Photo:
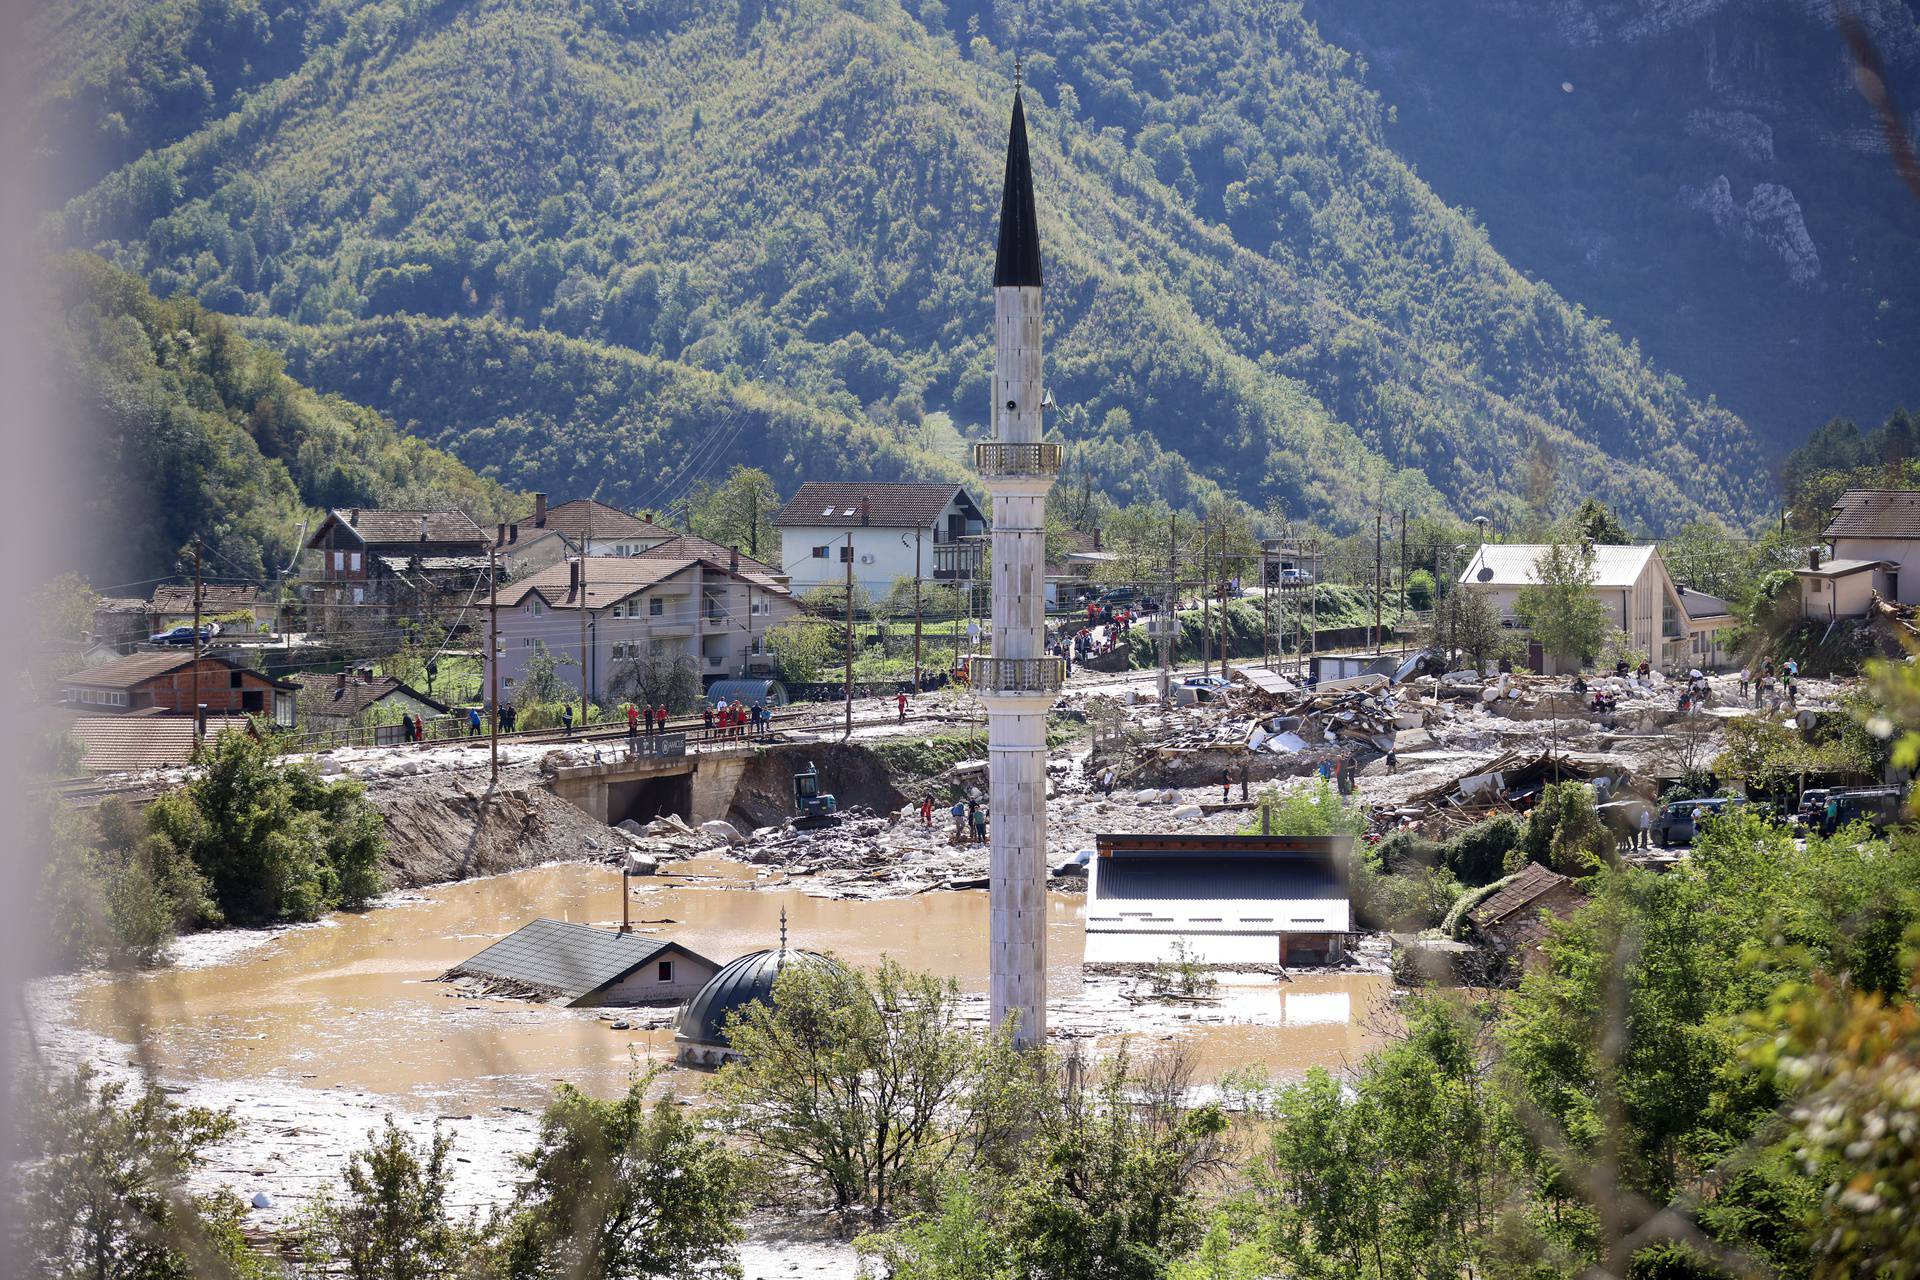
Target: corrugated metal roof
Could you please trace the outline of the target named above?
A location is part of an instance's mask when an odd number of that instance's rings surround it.
[[[661,939],[543,918],[527,924],[443,975],[487,977],[534,988],[574,1002],[621,978],[670,949],[700,960],[681,946]]]
[[[1461,585],[1500,586],[1523,586],[1538,584],[1536,565],[1551,548],[1550,544],[1488,544],[1480,547],[1459,578]],[[1625,588],[1636,584],[1656,550],[1653,545],[1625,545],[1597,544],[1593,547],[1594,587]]]

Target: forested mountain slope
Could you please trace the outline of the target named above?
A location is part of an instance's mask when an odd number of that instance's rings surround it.
[[[485,521],[521,513],[517,498],[360,405],[316,394],[284,375],[278,356],[241,338],[231,321],[188,299],[157,301],[139,279],[87,255],[71,255],[53,264],[47,282],[57,318],[51,338],[69,401],[80,410],[83,439],[71,453],[88,472],[73,489],[88,496],[63,533],[96,586],[127,584],[140,595],[148,579],[175,574],[184,550],[197,535],[206,544],[205,572],[216,579],[261,579],[282,569],[296,551],[298,531],[329,506],[463,507]]]
[[[1858,0],[1843,7],[1820,0],[1432,0],[1307,0],[1306,10],[1327,36],[1369,60],[1368,80],[1396,110],[1385,137],[1446,200],[1478,210],[1501,253],[1636,338],[1651,358],[1712,390],[1767,443],[1789,448],[1834,413],[1874,422],[1920,394],[1920,201],[1896,172],[1881,116],[1860,92],[1836,15],[1854,12],[1909,140],[1920,135],[1920,18],[1910,0]]]
[[[48,222],[50,240],[98,247],[166,292],[184,291],[223,311],[341,329],[317,335],[270,327],[321,386],[348,388],[511,485],[569,489],[591,418],[560,409],[505,431],[478,406],[526,403],[528,388],[488,381],[439,397],[353,368],[352,348],[396,332],[434,368],[467,368],[464,353],[430,348],[476,334],[545,359],[543,402],[596,401],[623,423],[662,416],[643,405],[620,412],[596,377],[616,354],[514,333],[535,328],[652,357],[675,383],[674,432],[609,428],[596,443],[618,500],[639,505],[685,443],[723,430],[743,393],[861,426],[842,455],[764,433],[740,443],[739,460],[856,476],[880,456],[912,468],[933,420],[978,436],[987,409],[990,248],[1016,36],[982,6],[894,0],[658,0],[626,5],[554,0],[332,4],[264,13],[265,52],[238,70],[192,60],[198,33],[175,44],[208,87],[195,101],[124,102],[108,69],[137,56],[124,32],[80,0],[45,38],[91,48],[48,57],[67,78],[43,103],[42,132],[70,134],[98,113],[140,156],[92,180]],[[1046,0],[1024,8],[1026,67],[1048,274],[1052,384],[1070,465],[1116,496],[1190,499],[1212,488],[1350,528],[1375,500],[1476,511],[1568,505],[1586,493],[1661,527],[1702,509],[1745,515],[1764,503],[1765,480],[1743,423],[1655,368],[1600,321],[1508,267],[1472,220],[1444,206],[1386,147],[1384,113],[1348,55],[1322,41],[1295,8],[1152,0]],[[171,0],[172,32],[201,32],[216,0]],[[496,327],[367,325],[396,314],[497,321]],[[581,425],[544,449],[534,437],[561,417]]]

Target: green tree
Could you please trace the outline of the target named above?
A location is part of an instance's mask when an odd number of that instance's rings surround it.
[[[646,1100],[652,1077],[641,1077],[620,1098],[602,1102],[563,1083],[543,1114],[536,1147],[519,1159],[524,1173],[508,1212],[496,1223],[498,1272],[511,1280],[691,1280],[740,1274],[732,1249],[738,1238],[742,1171],[737,1158],[672,1096]]]
[[[1421,639],[1422,645],[1449,655],[1456,663],[1460,654],[1470,658],[1474,670],[1484,670],[1488,663],[1515,652],[1516,644],[1514,635],[1502,626],[1499,613],[1483,594],[1472,590],[1455,589],[1437,600]]]
[[[780,509],[778,490],[772,478],[761,468],[736,464],[719,486],[696,485],[688,501],[688,526],[691,532],[724,546],[735,546],[763,563],[777,561],[780,544],[773,522]]]
[[[389,1116],[383,1129],[370,1137],[367,1147],[351,1155],[342,1169],[339,1194],[323,1192],[306,1218],[306,1241],[317,1262],[335,1265],[352,1280],[433,1280],[461,1275],[476,1243],[473,1230],[449,1222],[449,1203],[451,1138],[436,1129],[429,1142],[415,1142]]]
[[[1527,820],[1524,835],[1509,856],[1510,869],[1517,870],[1530,859],[1560,873],[1577,877],[1587,875],[1613,857],[1616,841],[1598,813],[1593,788],[1583,781],[1549,782]]]
[[[1597,498],[1589,497],[1584,499],[1569,521],[1570,530],[1581,540],[1596,545],[1620,545],[1632,543],[1633,539],[1626,526]]]
[[[1592,589],[1596,579],[1592,544],[1555,542],[1542,553],[1534,566],[1535,581],[1519,590],[1515,600],[1515,616],[1547,653],[1561,663],[1586,663],[1601,651],[1609,628],[1609,614]]]
[[[1358,802],[1340,795],[1336,788],[1325,779],[1317,778],[1308,785],[1283,794],[1273,790],[1262,791],[1259,800],[1265,826],[1275,835],[1322,835],[1341,834],[1358,835],[1366,829],[1366,815]],[[1259,831],[1262,827],[1257,823],[1250,830]]]
[[[357,782],[326,783],[311,765],[279,763],[266,745],[230,729],[202,749],[201,772],[182,789],[159,798],[148,809],[148,824],[155,848],[165,857],[185,856],[204,877],[221,917],[232,923],[261,923],[284,919],[311,920],[330,907],[363,907],[381,888],[380,864],[385,852],[384,820],[368,805]]]
[[[838,628],[822,619],[801,616],[779,623],[765,631],[764,642],[773,659],[776,673],[781,680],[792,683],[810,683],[823,679],[835,661],[842,656],[843,640]]]
[[[959,1023],[959,991],[951,981],[907,972],[888,958],[871,975],[840,965],[791,965],[780,972],[771,1005],[756,1002],[730,1018],[726,1033],[741,1059],[723,1068],[713,1087],[741,1136],[783,1180],[801,1178],[823,1191],[837,1214],[877,1225],[947,1172],[977,1139],[979,1079],[988,1048]]]
[[[70,1075],[50,1078],[29,1074],[16,1077],[25,1158],[15,1171],[14,1240],[33,1275],[51,1280],[240,1280],[268,1274],[240,1237],[241,1206],[231,1195],[189,1195],[183,1187],[188,1174],[210,1148],[234,1132],[230,1113],[175,1106],[157,1085],[133,1093],[121,1082],[101,1081],[89,1066]]]

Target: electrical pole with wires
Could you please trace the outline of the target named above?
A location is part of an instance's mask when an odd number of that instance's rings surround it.
[[[1200,593],[1202,608],[1201,644],[1203,663],[1203,677],[1211,674],[1212,637],[1210,627],[1211,577],[1209,559],[1211,544],[1211,517],[1204,517],[1201,526]]]
[[[1373,650],[1377,653],[1383,648],[1381,637],[1382,611],[1382,589],[1383,563],[1382,546],[1383,518],[1380,510],[1376,507],[1376,571],[1374,581],[1374,601]]]
[[[192,626],[191,713],[193,717],[193,734],[196,744],[204,738],[205,724],[200,697],[200,665],[202,657],[202,539],[196,534],[193,547],[193,613]]]
[[[914,669],[913,688],[915,695],[920,692],[922,681],[922,549],[923,531],[916,527],[915,536],[914,617]]]
[[[497,786],[499,774],[499,741],[501,710],[499,695],[499,673],[500,655],[498,635],[498,560],[500,546],[499,533],[489,549],[489,613],[487,667],[489,677],[491,722],[489,749],[490,759],[490,785]]]
[[[584,530],[580,546],[579,597],[576,603],[580,612],[580,725],[583,731],[588,722],[589,655],[588,651],[589,611],[587,606],[588,562],[591,542],[592,511],[601,487],[598,483],[588,502]]]
[[[1227,568],[1227,549],[1228,523],[1223,515],[1221,526],[1221,541],[1219,559],[1220,624],[1219,631],[1220,665],[1220,676],[1223,680],[1230,678],[1228,672],[1228,656],[1229,606],[1231,577]]]
[[[853,567],[854,563],[853,535],[850,530],[846,536],[846,545],[841,554],[845,568],[845,633],[844,688],[845,726],[843,738],[850,740],[853,726],[854,593]]]

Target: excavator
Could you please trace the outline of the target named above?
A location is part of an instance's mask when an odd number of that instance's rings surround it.
[[[821,793],[819,773],[815,765],[810,761],[806,769],[795,774],[793,778],[794,796],[797,815],[793,823],[795,829],[817,829],[833,826],[842,821],[835,796]]]

